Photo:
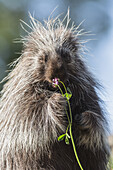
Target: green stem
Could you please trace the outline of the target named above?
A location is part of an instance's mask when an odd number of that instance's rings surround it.
[[[78,156],[75,145],[72,133],[72,115],[71,108],[69,100],[67,100],[69,108],[70,115],[70,119],[71,119],[69,124],[70,126],[70,135],[71,139],[74,152],[75,156],[81,170],[83,170],[82,166],[79,160]]]
[[[70,122],[67,127],[66,132],[67,133],[70,126]]]
[[[65,107],[65,111],[68,119],[69,125],[71,123],[69,117],[68,113]]]
[[[63,82],[59,80],[59,81],[63,86],[65,90],[66,94],[67,92],[67,90]]]
[[[72,125],[72,116],[70,103],[68,99],[67,100],[69,109],[70,117],[70,122]]]
[[[57,85],[59,89],[60,90],[62,95],[64,95],[62,90],[59,85]]]
[[[70,118],[71,120],[69,120],[69,124],[71,122],[72,123],[72,119],[71,108],[69,100],[67,98],[68,106],[69,106]],[[66,94],[67,92],[67,90],[65,84],[61,81],[59,79],[59,81],[63,86],[65,90]],[[59,85],[59,87],[60,87],[60,86]],[[69,117],[69,116],[68,115],[68,117]]]
[[[78,156],[75,145],[72,133],[72,125],[70,125],[70,135],[71,139],[74,152],[75,156],[81,170],[83,170],[82,166],[78,157]]]
[[[70,103],[68,99],[67,99],[69,110],[70,116],[70,120],[69,117],[67,110],[66,109],[66,113],[68,120],[69,123],[66,130],[66,134],[68,131],[69,128],[70,130],[70,136],[72,143],[73,148],[76,159],[81,170],[83,170],[82,166],[78,157],[78,156],[75,145],[72,133],[72,115]],[[61,82],[64,88],[66,93],[67,93],[67,90],[63,82],[59,80],[60,84]],[[57,85],[60,90],[62,95],[64,96],[63,92],[59,85]]]
[[[65,109],[68,120],[69,124],[70,122],[70,121],[68,113],[66,109]],[[61,91],[62,97],[64,95],[62,90],[59,85],[57,85],[59,89]]]

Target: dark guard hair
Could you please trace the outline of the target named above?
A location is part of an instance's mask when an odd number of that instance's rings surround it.
[[[107,124],[102,110],[100,106],[100,100],[96,92],[98,85],[88,70],[80,55],[80,51],[82,44],[79,39],[79,36],[84,33],[73,24],[69,29],[68,26],[70,21],[69,11],[62,22],[58,17],[54,19],[50,19],[44,21],[44,25],[35,19],[30,15],[31,21],[31,27],[25,23],[32,31],[25,37],[20,40],[23,42],[23,49],[22,54],[18,60],[13,63],[14,68],[5,79],[7,81],[1,93],[0,106],[0,170],[80,170],[73,152],[72,145],[66,145],[64,141],[59,143],[57,140],[58,136],[66,132],[67,120],[65,110],[66,104],[66,100],[60,93],[57,88],[53,88],[51,83],[53,78],[57,77],[63,81],[70,89],[73,95],[70,102],[71,102],[73,121],[72,130],[73,128],[73,134],[79,158],[84,170],[107,170],[107,164],[109,156],[109,148],[107,142],[106,132]],[[67,21],[66,25],[63,24],[66,19]]]

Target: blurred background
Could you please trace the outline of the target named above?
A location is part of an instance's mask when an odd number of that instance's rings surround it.
[[[110,131],[110,134],[113,134],[113,0],[31,0],[0,0],[0,82],[7,74],[7,70],[9,69],[8,64],[14,60],[14,59],[19,57],[22,48],[22,44],[14,43],[15,39],[20,37],[20,35],[26,35],[25,31],[21,29],[20,23],[20,19],[24,20],[25,22],[29,23],[28,11],[33,15],[40,21],[47,18],[54,9],[58,6],[58,7],[54,12],[54,17],[58,15],[59,13],[63,13],[63,17],[66,13],[69,6],[70,8],[70,16],[77,26],[81,21],[85,20],[80,28],[85,28],[85,31],[91,31],[93,35],[90,36],[91,41],[89,41],[86,45],[90,53],[84,55],[84,59],[85,58],[89,67],[96,77],[98,78],[105,88],[103,92],[102,99],[105,101],[108,114],[108,118]],[[0,90],[2,89],[2,85],[0,85]]]

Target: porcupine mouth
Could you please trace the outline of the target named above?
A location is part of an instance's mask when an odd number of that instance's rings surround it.
[[[60,91],[58,87],[54,87],[52,84],[52,82],[50,82],[46,80],[46,81],[40,83],[40,85],[39,85],[42,90],[46,91],[50,92],[48,91],[55,93],[53,92],[60,93]]]
[[[56,87],[53,87],[52,82],[53,81],[44,80],[46,81],[42,81],[35,86],[36,87],[38,87],[44,91],[45,91],[56,92],[54,91],[58,92],[60,90]]]
[[[61,93],[58,87],[53,85],[53,81],[55,78],[61,80],[67,87],[68,83],[67,79],[68,81],[68,75],[67,77],[66,73],[64,73],[63,76],[55,74],[57,75],[55,76],[51,76],[50,78],[46,78],[45,80],[40,83],[40,87],[44,90],[49,90],[47,91],[54,92]],[[63,87],[62,83],[59,82],[58,84],[63,90],[63,88],[62,85]]]
[[[58,88],[57,87],[53,87],[52,82],[46,81],[45,81],[43,85],[43,89],[51,91],[53,91],[53,92],[58,90]]]
[[[53,92],[61,93],[61,92],[58,87],[53,85],[52,82],[51,80],[51,82],[47,81],[45,81],[44,84],[43,88],[46,90]],[[58,84],[64,93],[65,93],[64,87],[63,87],[62,83],[59,82]],[[64,80],[63,81],[66,86],[68,86],[68,82],[66,79]],[[60,80],[60,79],[59,78],[59,80]]]

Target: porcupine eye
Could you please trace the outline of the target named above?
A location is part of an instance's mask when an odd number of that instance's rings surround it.
[[[45,58],[45,64],[48,60],[48,55],[46,53]]]

